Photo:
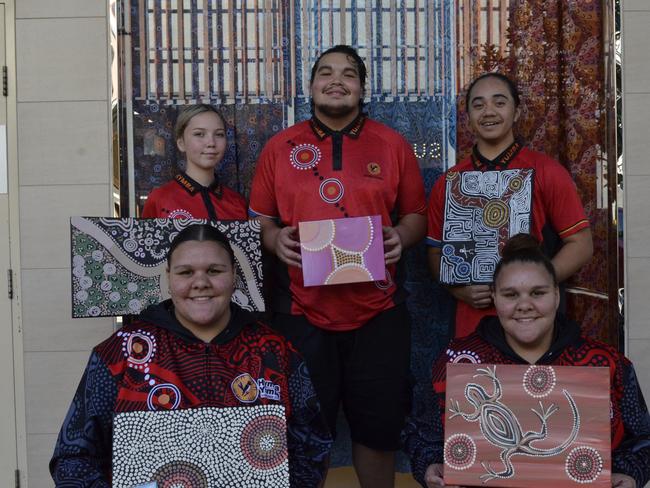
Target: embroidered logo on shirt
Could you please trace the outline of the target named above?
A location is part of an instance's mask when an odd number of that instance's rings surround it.
[[[281,389],[279,385],[275,384],[272,382],[263,378],[258,378],[257,383],[260,397],[278,401],[280,400],[280,393]]]
[[[174,179],[190,193],[193,194],[197,191],[195,187],[186,177],[181,174],[177,174]]]
[[[381,167],[379,163],[373,162],[371,162],[367,164],[367,171],[366,176],[377,177],[381,178]]]
[[[453,181],[457,176],[458,178],[458,172],[451,170],[449,170],[446,175],[446,179],[449,181]]]
[[[319,148],[312,144],[300,144],[291,151],[290,158],[290,162],[294,168],[301,170],[306,170],[314,168],[321,160],[321,152]]]
[[[256,401],[259,395],[259,389],[256,382],[249,373],[243,373],[234,379],[231,384],[231,388],[236,398],[243,403],[252,403]]]

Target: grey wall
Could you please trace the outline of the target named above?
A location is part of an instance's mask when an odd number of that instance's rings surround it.
[[[70,300],[69,216],[74,215],[110,215],[110,134],[107,0],[16,0],[17,104],[22,288],[27,441],[28,484],[33,488],[53,486],[46,467],[57,433],[92,347],[110,334],[113,326],[112,319],[71,320]]]
[[[627,354],[634,363],[647,400],[650,400],[650,278],[650,192],[650,136],[650,50],[648,46],[648,30],[650,26],[650,2],[646,0],[622,0],[623,61],[623,76],[624,170],[625,206],[626,316],[626,334]]]

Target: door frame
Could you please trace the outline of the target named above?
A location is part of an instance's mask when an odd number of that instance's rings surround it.
[[[7,67],[7,95],[6,100],[7,112],[6,129],[7,143],[7,172],[9,224],[9,247],[13,286],[13,296],[11,303],[12,336],[13,354],[13,373],[15,417],[15,427],[14,431],[16,438],[15,450],[16,468],[19,474],[17,481],[21,487],[27,487],[27,449],[24,362],[21,279],[19,215],[19,184],[17,126],[16,55],[16,23],[15,0],[0,0],[5,9],[4,27],[5,31],[5,63]],[[4,272],[0,279],[6,279]]]

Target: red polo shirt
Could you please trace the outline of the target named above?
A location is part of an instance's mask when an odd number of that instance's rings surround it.
[[[247,220],[247,203],[243,196],[216,181],[208,187],[203,186],[185,174],[181,173],[164,185],[155,189],[148,195],[141,217],[146,218],[189,218],[219,220]]]
[[[266,216],[277,220],[282,226],[296,226],[302,221],[373,215],[380,215],[384,226],[394,226],[399,218],[407,214],[425,214],[426,206],[423,184],[417,161],[411,147],[403,137],[388,127],[361,115],[341,132],[331,131],[314,119],[297,124],[279,133],[267,142],[258,161],[251,193],[250,212],[252,216]],[[291,302],[290,310],[276,310],[294,314],[304,314],[312,324],[331,330],[347,330],[358,328],[379,313],[396,305],[394,298],[397,287],[393,280],[396,267],[388,266],[387,281],[308,287],[304,287],[301,269],[289,266]]]

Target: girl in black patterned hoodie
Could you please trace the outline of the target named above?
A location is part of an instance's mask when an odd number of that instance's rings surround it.
[[[404,433],[405,448],[411,459],[413,475],[426,488],[445,486],[442,476],[446,379],[446,364],[453,362],[479,362],[483,364],[538,364],[542,365],[608,367],[610,371],[612,486],[619,488],[643,487],[650,478],[650,416],[631,362],[611,346],[583,337],[578,326],[556,314],[559,303],[558,285],[553,266],[540,250],[537,242],[531,235],[519,234],[508,241],[502,252],[502,259],[495,269],[492,295],[497,315],[483,318],[475,332],[463,338],[453,340],[442,355],[434,362],[432,376],[434,413],[417,416],[413,414]]]

